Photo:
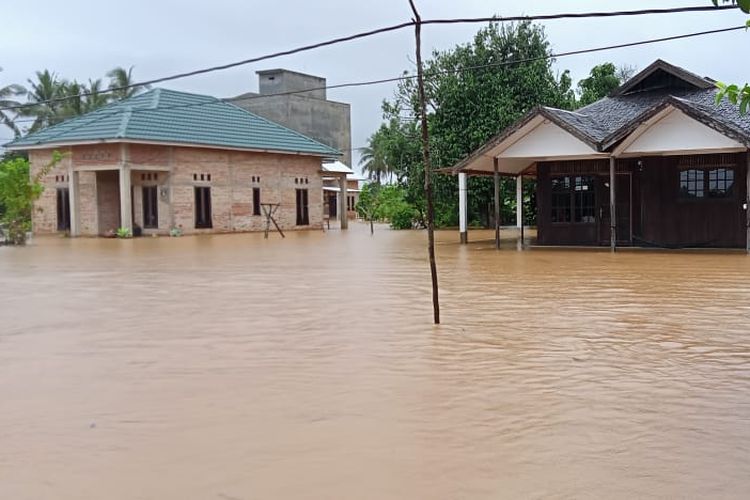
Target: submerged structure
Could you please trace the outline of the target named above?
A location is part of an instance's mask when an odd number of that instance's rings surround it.
[[[750,209],[747,202],[750,180],[749,172],[750,116],[743,116],[730,102],[715,104],[716,90],[714,79],[699,76],[661,60],[657,60],[603,99],[575,111],[538,107],[452,168],[459,177],[461,240],[466,240],[466,175],[494,175],[496,185],[496,222],[499,218],[498,184],[500,175],[516,178],[519,208],[524,178],[536,178],[537,220],[537,243],[541,245],[630,246],[750,248]],[[517,224],[521,225],[522,215],[519,209]]]
[[[25,136],[5,145],[6,149],[28,151],[33,175],[50,162],[54,150],[64,153],[63,160],[43,177],[44,191],[33,212],[33,231],[40,234],[67,231],[73,236],[111,234],[118,229],[147,234],[167,234],[174,229],[186,233],[221,232],[263,230],[266,224],[262,205],[275,206],[276,220],[283,229],[322,228],[324,216],[323,197],[323,161],[337,159],[341,154],[338,150],[218,98],[163,89],[155,89]]]

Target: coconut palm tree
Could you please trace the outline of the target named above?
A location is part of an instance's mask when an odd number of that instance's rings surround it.
[[[102,79],[97,79],[95,80],[90,80],[86,89],[87,94],[84,104],[84,112],[89,112],[104,106],[110,102],[110,95],[102,92]]]
[[[377,146],[377,142],[372,139],[375,137],[370,137],[370,145],[361,149],[361,154],[359,164],[362,168],[363,173],[366,173],[370,179],[375,181],[380,185],[382,176],[387,176],[389,170],[385,161],[384,156]]]
[[[26,90],[23,86],[15,84],[12,84],[0,87],[0,108],[17,106],[21,103],[12,98],[22,96],[26,94]],[[0,122],[10,128],[16,137],[20,136],[20,131],[14,121],[15,116],[11,117],[11,112],[0,110]],[[2,71],[1,66],[0,71]]]
[[[108,89],[112,90],[112,95],[118,100],[130,97],[146,89],[150,88],[150,85],[134,85],[132,77],[133,66],[126,70],[125,68],[118,66],[109,71],[106,75],[110,80]]]
[[[46,69],[36,72],[36,81],[29,79],[28,82],[30,86],[26,93],[30,106],[22,109],[19,114],[35,118],[30,128],[31,132],[62,121],[65,117],[64,111],[65,105],[64,101],[60,100],[66,96],[67,82],[58,78],[56,74]]]

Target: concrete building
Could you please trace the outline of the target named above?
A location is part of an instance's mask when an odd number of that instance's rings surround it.
[[[354,173],[351,168],[339,161],[329,163],[324,163],[322,167],[323,173],[323,178],[324,214],[330,220],[341,219],[340,207],[346,206],[346,212],[348,220],[357,218],[356,205],[359,200],[360,186],[359,184],[362,178]]]
[[[326,79],[284,69],[271,69],[257,72],[259,83],[259,93],[249,92],[231,99],[232,103],[277,123],[281,124],[342,152],[341,161],[350,167],[352,163],[351,148],[351,130],[350,105],[328,100],[326,94]]]
[[[5,145],[6,149],[28,151],[33,175],[50,163],[53,151],[64,153],[64,159],[42,177],[45,189],[33,212],[33,231],[38,234],[68,231],[73,236],[110,234],[119,227],[146,234],[168,234],[173,228],[188,233],[223,232],[263,230],[266,224],[263,208],[276,207],[275,219],[284,230],[322,228],[324,219],[322,161],[338,157],[338,151],[301,134],[278,125],[217,98],[162,89],[155,89],[39,131]]]

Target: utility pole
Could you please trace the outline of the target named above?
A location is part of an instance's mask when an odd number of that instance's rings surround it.
[[[417,79],[421,124],[421,134],[424,170],[424,186],[427,208],[428,251],[432,285],[433,316],[435,325],[440,323],[440,314],[437,271],[435,257],[434,234],[434,209],[432,188],[431,167],[425,96],[421,50],[421,18],[413,0],[408,0],[414,15],[417,74]]]

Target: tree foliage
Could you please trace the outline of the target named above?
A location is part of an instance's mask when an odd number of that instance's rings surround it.
[[[750,83],[743,86],[736,84],[729,84],[717,81],[716,85],[718,89],[716,100],[717,104],[721,102],[725,98],[734,105],[738,105],[741,114],[746,114],[750,106]],[[721,3],[730,3],[738,5],[743,12],[750,14],[750,0],[721,0]],[[714,5],[718,6],[720,0],[712,0]],[[746,23],[747,27],[750,28],[750,18]]]
[[[608,62],[593,67],[588,77],[583,79],[578,82],[579,97],[578,106],[585,106],[594,102],[608,95],[622,83],[617,69],[613,63]]]
[[[133,84],[132,74],[133,66],[126,70],[121,67],[117,67],[107,73],[109,80],[106,90],[102,79],[89,79],[87,83],[81,83],[75,80],[68,80],[49,70],[37,71],[34,79],[28,79],[28,90],[19,85],[0,88],[0,106],[8,106],[20,104],[15,101],[7,102],[3,100],[8,96],[25,96],[28,106],[19,110],[19,115],[32,118],[33,122],[27,131],[33,132],[73,117],[93,111],[113,101],[131,96],[149,87],[137,85],[128,89],[121,89],[121,87]],[[11,119],[0,111],[0,121],[13,129],[15,134],[20,132]]]
[[[577,104],[569,73],[555,74],[552,69],[551,48],[541,25],[524,22],[517,24],[492,24],[478,31],[471,42],[446,51],[436,52],[425,63],[425,78],[430,144],[435,168],[452,166],[536,106],[542,105],[573,109]],[[396,178],[396,183],[404,189],[404,200],[413,207],[414,224],[424,225],[425,202],[423,185],[424,175],[418,131],[418,104],[416,84],[412,79],[400,82],[394,97],[383,104],[384,122],[371,138],[370,146],[377,148],[380,156]],[[434,180],[436,224],[442,226],[457,225],[457,181],[451,176],[435,175]],[[470,177],[469,217],[474,224],[489,224],[494,190],[492,178]],[[509,221],[515,212],[515,183],[502,180],[502,220]],[[528,182],[529,193],[534,187]],[[525,198],[532,202],[531,194]]]
[[[23,86],[16,84],[8,84],[10,85],[0,86],[0,108],[4,108],[17,106],[21,103],[15,99],[26,94],[26,90]],[[20,131],[15,123],[14,118],[9,111],[0,110],[0,122],[9,128],[10,128],[16,137],[20,135]],[[2,71],[1,66],[0,71]]]
[[[0,221],[8,243],[18,245],[25,243],[27,232],[31,230],[31,220],[33,204],[39,197],[43,191],[42,179],[63,157],[55,151],[52,162],[44,167],[32,177],[30,178],[29,161],[21,157],[11,157],[0,162]]]

